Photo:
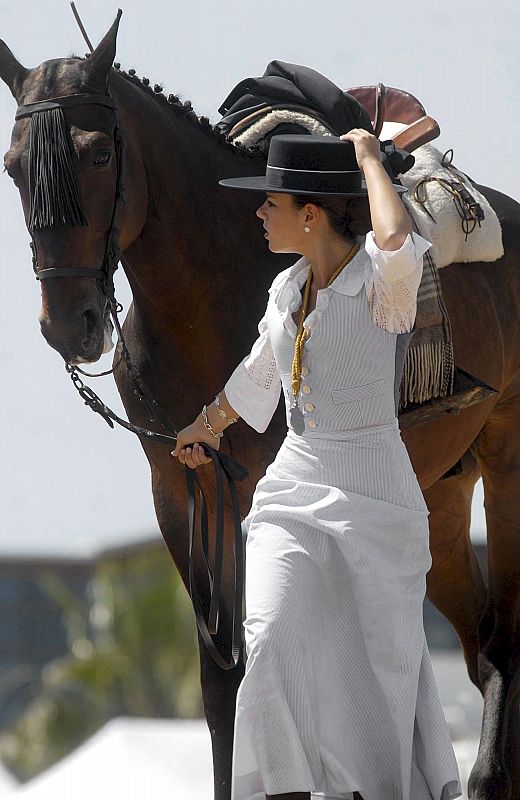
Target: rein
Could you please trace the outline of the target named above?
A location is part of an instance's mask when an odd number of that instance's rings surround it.
[[[189,591],[201,637],[215,663],[225,670],[233,669],[239,663],[242,646],[242,613],[244,582],[244,553],[239,504],[234,481],[247,479],[248,470],[229,456],[201,442],[206,455],[212,459],[214,469],[216,492],[215,551],[212,565],[209,553],[208,507],[199,476],[185,465],[185,475],[188,499],[189,537]],[[51,226],[41,223],[42,216],[35,207],[39,184],[35,185],[31,196],[31,246],[33,269],[37,280],[70,277],[90,278],[99,281],[117,334],[121,355],[111,370],[89,377],[110,374],[123,360],[135,388],[135,392],[147,409],[150,421],[159,424],[171,434],[163,434],[133,424],[114,413],[90,387],[83,382],[79,374],[88,375],[77,366],[66,364],[65,368],[84,403],[103,418],[112,429],[115,423],[145,440],[173,447],[177,442],[176,432],[131,360],[118,317],[123,307],[116,301],[113,277],[120,259],[119,232],[116,219],[123,194],[122,179],[124,143],[118,120],[116,104],[110,95],[76,94],[18,106],[15,120],[31,117],[31,140],[33,135],[34,114],[38,115],[35,130],[39,132],[38,145],[41,139],[42,119],[47,133],[62,137],[65,124],[62,109],[76,105],[93,104],[105,106],[113,110],[116,121],[114,136],[117,170],[115,194],[103,261],[101,268],[79,268],[64,266],[39,269],[36,244],[32,236],[33,229]],[[226,659],[219,650],[213,637],[219,634],[219,614],[221,606],[221,581],[224,553],[224,477],[227,484],[232,510],[234,538],[234,593],[230,658]],[[209,588],[209,612],[206,620],[196,583],[193,559],[197,525],[197,508],[195,486],[199,491],[199,524],[202,553],[207,572]],[[61,219],[66,224],[82,224],[78,192],[78,203],[74,219]],[[52,201],[47,190],[45,199]],[[73,177],[69,176],[69,184],[73,184]],[[61,116],[55,117],[56,109]],[[40,224],[32,222],[39,218]],[[42,204],[41,193],[38,202]]]

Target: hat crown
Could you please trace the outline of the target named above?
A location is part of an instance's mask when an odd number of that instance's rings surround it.
[[[221,185],[233,188],[275,193],[287,193],[303,195],[355,197],[368,197],[368,191],[356,158],[354,145],[335,136],[317,136],[305,134],[280,134],[272,137],[270,143],[265,176],[238,177],[219,180]],[[399,192],[407,191],[404,187],[394,184],[394,188]]]
[[[343,141],[337,137],[290,134],[273,136],[270,143],[267,162],[269,167],[273,167],[278,169],[328,173],[333,172],[360,172],[355,155],[355,148],[351,142]]]

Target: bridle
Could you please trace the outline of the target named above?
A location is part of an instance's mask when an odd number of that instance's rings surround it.
[[[114,142],[117,168],[114,201],[112,209],[110,225],[108,229],[104,256],[101,268],[80,268],[65,266],[39,269],[36,246],[33,238],[30,245],[33,253],[33,267],[37,280],[64,277],[85,277],[94,279],[102,282],[102,288],[108,303],[115,302],[115,293],[113,279],[120,258],[119,243],[119,231],[116,225],[116,219],[123,192],[122,187],[122,174],[124,147],[124,140],[118,123],[117,107],[113,98],[109,95],[102,95],[81,93],[20,105],[17,110],[14,120],[30,117],[34,114],[59,108],[64,109],[72,106],[96,104],[113,110],[116,122],[114,133]]]
[[[248,478],[248,470],[230,457],[202,443],[203,448],[213,462],[216,490],[215,553],[212,565],[209,553],[208,509],[201,482],[195,470],[185,469],[188,499],[189,541],[189,589],[200,634],[214,662],[224,670],[232,669],[239,663],[242,646],[242,614],[244,583],[244,551],[238,499],[234,481]],[[114,142],[117,172],[114,199],[101,268],[83,268],[63,266],[39,269],[36,244],[31,232],[32,262],[36,280],[43,280],[66,277],[90,278],[99,281],[115,328],[122,358],[108,371],[92,375],[71,364],[65,365],[75,388],[86,405],[101,416],[113,428],[114,422],[145,440],[174,447],[177,439],[175,430],[131,360],[118,316],[122,309],[115,296],[114,277],[120,258],[119,230],[117,226],[118,215],[123,196],[123,168],[124,140],[119,124],[116,104],[112,96],[85,93],[57,97],[18,106],[15,121],[29,117],[36,113],[88,104],[100,105],[111,109],[115,116]],[[125,364],[138,398],[147,410],[149,420],[162,426],[170,435],[143,428],[123,419],[113,412],[90,387],[85,384],[78,373],[92,377],[110,374],[122,360]],[[226,660],[217,647],[213,638],[219,630],[220,595],[224,548],[224,477],[227,484],[233,515],[235,580],[230,659]],[[197,524],[197,505],[195,495],[195,485],[199,491],[199,527],[202,552],[207,571],[210,590],[210,602],[207,619],[196,586],[193,557]]]

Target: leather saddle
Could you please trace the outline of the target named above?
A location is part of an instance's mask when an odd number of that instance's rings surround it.
[[[362,104],[371,118],[376,137],[380,135],[384,122],[402,123],[405,127],[392,137],[396,146],[410,152],[438,137],[440,133],[440,128],[436,120],[427,114],[423,106],[417,98],[408,92],[380,84],[356,87],[347,89],[348,94],[352,95]]]

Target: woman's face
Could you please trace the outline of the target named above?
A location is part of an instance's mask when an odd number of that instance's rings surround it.
[[[292,195],[288,194],[273,193],[267,195],[266,199],[256,212],[257,216],[262,220],[265,231],[265,237],[268,241],[270,251],[278,253],[301,253],[305,243],[305,235],[304,228],[308,214],[305,208],[299,208],[294,204]]]

